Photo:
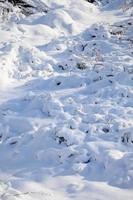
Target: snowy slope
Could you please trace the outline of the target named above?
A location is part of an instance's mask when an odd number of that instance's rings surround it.
[[[87,199],[94,200],[125,200],[129,200],[133,199],[133,7],[126,4],[125,0],[116,0],[108,4],[98,5],[91,4],[82,0],[42,0],[49,9],[48,13],[37,13],[26,18],[17,8],[6,17],[0,19],[0,123],[0,200],[68,200],[72,199],[79,200]]]

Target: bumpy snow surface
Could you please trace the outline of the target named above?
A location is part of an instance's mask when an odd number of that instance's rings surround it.
[[[47,13],[37,13],[28,17],[23,16],[15,7],[14,12],[0,18],[1,21],[0,26],[0,200],[120,200],[133,200],[133,12],[132,1],[127,4],[125,0],[114,0],[113,3],[96,5],[87,2],[83,0],[42,0],[49,9]]]

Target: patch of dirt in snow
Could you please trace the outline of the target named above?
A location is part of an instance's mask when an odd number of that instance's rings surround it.
[[[108,199],[124,200],[125,198],[131,200],[133,195],[133,121],[133,37],[132,33],[133,27],[132,17],[133,8],[128,8],[125,13],[122,6],[114,10],[111,3],[108,7],[100,8],[87,2],[71,0],[69,3],[65,0],[61,2],[52,0],[49,1],[44,1],[51,10],[46,14],[36,14],[25,18],[21,16],[14,21],[10,19],[1,23],[0,27],[2,35],[0,39],[0,116],[0,196],[2,200],[17,199],[24,199],[28,200],[33,199],[45,200],[64,199],[74,199],[79,200],[90,197],[91,200],[104,200],[108,194]]]

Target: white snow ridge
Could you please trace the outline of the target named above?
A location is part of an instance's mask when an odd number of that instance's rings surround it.
[[[1,0],[0,3],[0,200],[122,200],[133,200],[133,5],[132,0],[97,0],[93,1],[81,0],[31,0],[15,1]]]

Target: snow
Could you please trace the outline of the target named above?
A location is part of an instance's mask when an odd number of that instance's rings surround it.
[[[133,7],[126,4],[124,0],[106,1],[103,0],[103,4],[91,4],[83,0],[41,0],[30,1],[41,8],[45,2],[48,13],[38,12],[27,17],[20,13],[20,10],[16,9],[6,17],[0,19],[0,132],[0,200],[69,200],[73,199],[78,200],[88,199],[93,200],[125,200],[129,200],[133,199],[133,100],[133,37],[132,33],[133,27]]]

